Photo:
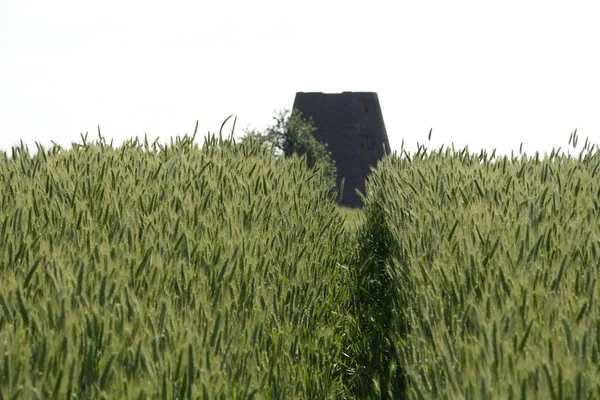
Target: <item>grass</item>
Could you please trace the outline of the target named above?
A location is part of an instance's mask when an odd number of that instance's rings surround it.
[[[370,176],[364,209],[339,208],[330,197],[326,178],[297,157],[278,159],[252,141],[238,142],[208,137],[200,147],[190,135],[163,145],[132,140],[118,148],[85,138],[70,149],[40,147],[34,156],[23,145],[0,157],[0,398],[321,399],[375,399],[598,398],[600,394],[600,314],[598,281],[600,268],[600,153],[586,144],[577,158],[563,155],[503,157],[452,149],[395,154],[382,161]]]
[[[92,143],[84,139],[72,149],[40,149],[34,157],[21,147],[0,158],[0,333],[0,393],[3,398],[236,398],[335,398],[344,391],[341,366],[344,322],[350,318],[344,306],[350,297],[345,268],[348,247],[342,219],[328,195],[323,177],[307,169],[303,160],[295,158],[277,160],[256,145],[208,138],[201,148],[188,136],[166,146],[130,141],[115,149],[102,140]]]
[[[338,206],[338,210],[344,219],[344,226],[349,230],[356,230],[364,221],[364,215],[362,209],[358,208],[354,208],[341,206]]]
[[[360,307],[370,320],[379,321],[374,328],[364,323],[379,339],[367,349],[379,349],[379,357],[386,355],[383,364],[376,368],[376,360],[367,358],[371,376],[379,377],[371,392],[380,397],[463,399],[512,398],[579,399],[600,397],[600,314],[598,280],[600,272],[600,152],[587,145],[576,158],[554,153],[544,158],[521,156],[495,158],[487,153],[470,154],[466,151],[420,149],[416,154],[390,157],[371,175],[365,212],[366,224],[360,235],[376,254],[359,275],[371,277],[362,279],[359,292],[366,292]]]

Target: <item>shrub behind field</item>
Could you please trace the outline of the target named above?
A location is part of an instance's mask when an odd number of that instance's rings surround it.
[[[553,154],[546,158],[507,157],[491,160],[487,154],[470,154],[466,151],[441,150],[429,153],[422,148],[416,154],[390,157],[384,161],[370,177],[365,214],[367,221],[361,232],[363,243],[371,243],[363,249],[356,289],[363,329],[370,339],[362,344],[364,378],[362,391],[376,378],[369,390],[384,397],[485,399],[490,398],[596,398],[600,396],[600,308],[598,304],[600,261],[600,152],[583,151],[578,159]],[[370,356],[378,348],[377,358]]]
[[[0,394],[9,398],[19,393],[23,398],[228,398],[335,398],[342,390],[339,364],[341,336],[338,328],[344,320],[347,295],[342,266],[349,246],[342,219],[327,195],[329,190],[321,173],[311,171],[297,158],[277,160],[250,141],[240,144],[209,138],[201,149],[187,136],[166,147],[129,142],[115,149],[102,140],[65,151],[55,147],[30,156],[22,147],[0,161],[0,343]]]

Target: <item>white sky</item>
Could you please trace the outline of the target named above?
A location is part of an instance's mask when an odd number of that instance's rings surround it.
[[[200,133],[217,132],[223,120],[232,113],[238,116],[236,132],[239,137],[247,126],[262,129],[272,122],[274,111],[291,107],[296,91],[377,91],[392,149],[399,149],[403,138],[408,148],[426,141],[429,128],[433,128],[431,147],[454,143],[459,149],[468,144],[472,151],[497,148],[502,154],[518,149],[521,142],[527,153],[567,147],[569,135],[576,127],[582,144],[586,136],[600,144],[600,3],[576,1],[411,1],[252,0],[170,1],[0,0],[0,150],[7,151],[22,139],[33,151],[36,141],[48,147],[52,140],[70,148],[71,141],[80,142],[80,133],[89,132],[89,138],[97,139],[97,124],[106,138],[120,144],[124,139],[147,134],[150,140],[192,133],[197,119]]]

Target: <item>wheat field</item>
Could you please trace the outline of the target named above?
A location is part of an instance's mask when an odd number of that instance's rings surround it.
[[[600,263],[600,152],[586,143],[578,155],[553,154],[499,156],[452,149],[402,151],[384,158],[370,175],[363,210],[337,207],[322,171],[308,168],[303,157],[277,158],[256,143],[210,136],[198,145],[195,135],[176,138],[166,145],[134,139],[116,148],[101,137],[93,141],[84,137],[69,149],[39,147],[34,155],[23,145],[0,155],[0,398],[23,399],[405,399],[590,399],[600,397],[600,311],[597,298]]]

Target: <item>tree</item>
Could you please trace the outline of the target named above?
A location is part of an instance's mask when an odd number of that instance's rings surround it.
[[[305,156],[309,169],[318,166],[322,168],[325,177],[335,185],[337,173],[335,163],[331,158],[330,152],[327,150],[327,146],[316,139],[313,134],[317,129],[314,125],[312,118],[307,120],[303,118],[301,112],[295,108],[290,115],[290,111],[285,109],[280,111],[274,116],[275,124],[268,127],[263,135],[255,130],[248,132],[246,137],[270,143],[284,156],[289,157],[295,154],[300,157]]]

